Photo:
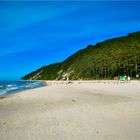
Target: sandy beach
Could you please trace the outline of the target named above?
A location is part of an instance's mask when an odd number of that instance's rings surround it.
[[[43,87],[25,91],[18,93],[10,95],[0,99],[0,140],[139,140],[140,138],[140,81],[131,81],[131,83],[119,83],[119,84],[111,82],[91,83],[74,82],[70,84],[53,84]]]

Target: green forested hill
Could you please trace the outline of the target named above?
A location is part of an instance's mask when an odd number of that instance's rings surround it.
[[[87,48],[80,50],[76,53],[69,57],[64,61],[60,63],[53,64],[46,66],[43,67],[23,77],[22,79],[27,80],[27,79],[38,80],[56,80],[65,79],[68,74],[71,80],[72,79],[111,79],[115,76],[121,75],[124,74],[129,75],[134,78],[136,75],[140,73],[140,32],[136,32],[130,34],[126,36],[121,37],[107,40],[103,42],[92,45],[87,46]]]

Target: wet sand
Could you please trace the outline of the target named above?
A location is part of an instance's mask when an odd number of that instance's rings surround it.
[[[75,82],[72,84],[53,84],[48,86],[30,90],[18,93],[8,96],[4,98],[0,98],[0,140],[66,140],[140,140],[140,81],[133,81],[130,83],[121,83],[117,84],[111,83],[83,83]]]

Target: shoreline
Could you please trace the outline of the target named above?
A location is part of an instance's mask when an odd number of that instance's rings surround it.
[[[131,83],[138,82],[140,83],[140,80],[131,80],[131,82],[125,82],[127,81],[122,82],[115,80],[72,80],[68,82],[69,81],[65,81],[51,80],[29,80],[32,81],[38,81],[43,82],[44,85],[42,86],[29,89],[25,89],[20,91],[17,91],[13,92],[0,95],[0,100],[11,96],[14,95],[27,91],[32,91],[32,90],[48,86],[62,85],[77,84],[127,84]],[[24,81],[26,81],[25,79]],[[29,81],[28,79],[27,81]]]
[[[72,80],[66,81],[52,80],[21,80],[24,81],[39,81],[43,83],[44,85],[39,87],[35,87],[30,89],[25,89],[9,93],[7,93],[0,95],[0,97],[7,96],[9,95],[18,93],[23,92],[25,91],[34,89],[39,88],[46,86],[58,85],[67,84],[98,84],[96,83],[101,84],[117,84],[130,83],[130,82],[126,82],[126,81],[121,82],[117,80]],[[131,82],[135,82],[140,82],[140,80],[131,80]]]
[[[12,96],[16,95],[20,93],[28,91],[29,92],[35,89],[41,88],[46,86],[44,85],[45,86],[35,87],[37,88],[26,89],[19,91],[14,92],[12,93],[8,93],[0,95],[0,99],[2,99]]]
[[[28,85],[21,85],[22,83],[20,85],[19,85],[15,83],[12,82],[19,82],[23,81],[23,82],[27,82],[29,81],[22,80],[19,80],[15,81],[8,81],[9,83],[8,84],[6,83],[7,81],[2,81],[3,83],[2,87],[4,87],[6,88],[2,90],[6,92],[4,93],[0,93],[0,99],[6,98],[5,97],[13,94],[20,93],[20,92],[32,89],[46,86],[46,82],[42,81],[36,81],[32,80],[32,82],[30,79],[30,83],[31,81],[33,85],[35,81],[36,82],[40,82],[40,85],[35,85],[37,86],[31,85],[30,86],[31,83],[26,84]],[[9,89],[9,85],[10,83],[10,87],[13,87]],[[12,88],[14,87],[14,89],[12,89]],[[24,84],[26,83],[23,83]]]

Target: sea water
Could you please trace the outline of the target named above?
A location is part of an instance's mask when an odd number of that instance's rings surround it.
[[[0,95],[3,95],[10,94],[25,90],[30,89],[36,88],[38,87],[45,86],[44,82],[40,81],[0,81]]]

